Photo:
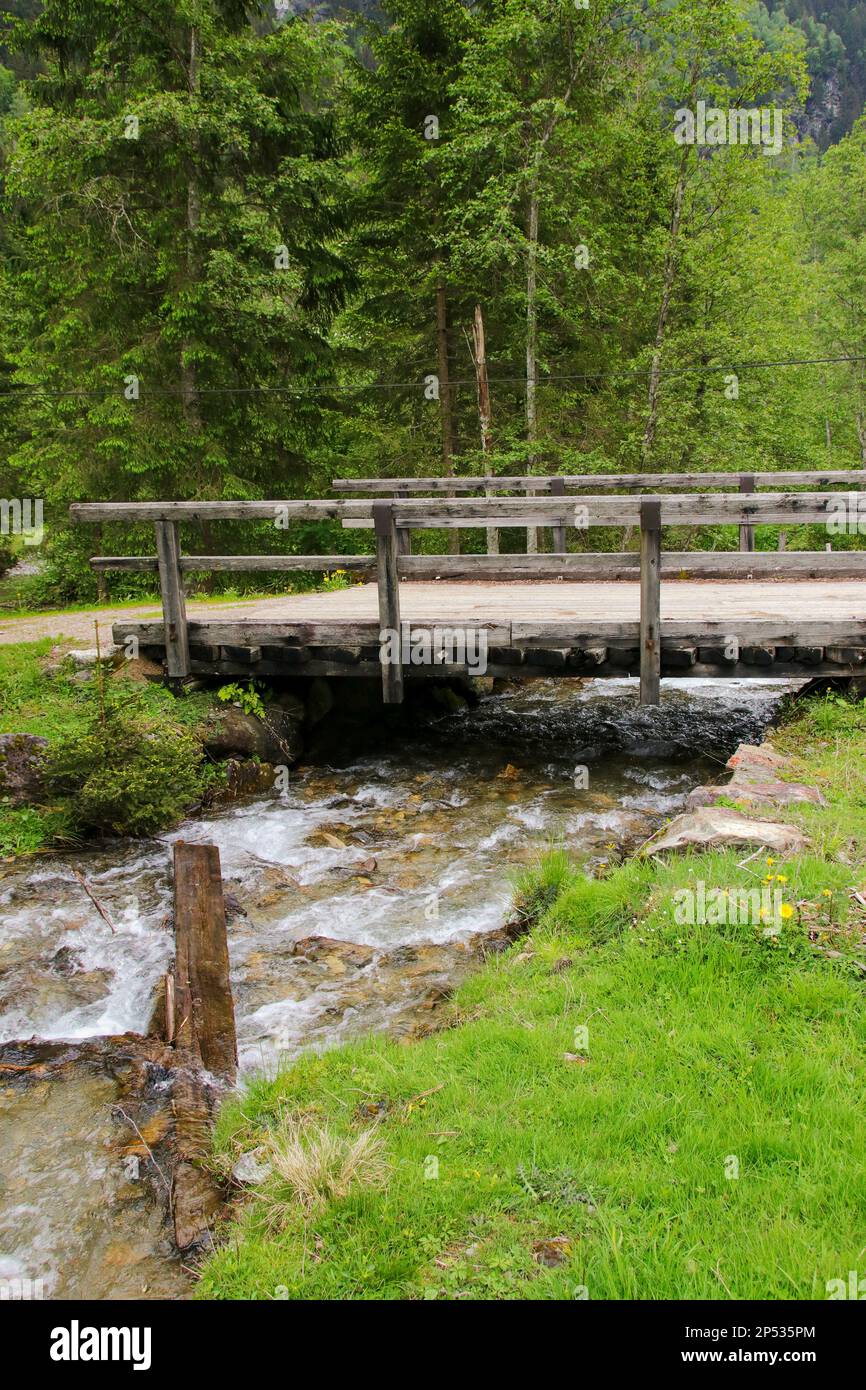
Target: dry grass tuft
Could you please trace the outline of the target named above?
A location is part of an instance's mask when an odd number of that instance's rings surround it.
[[[285,1226],[300,1207],[307,1216],[358,1187],[380,1187],[387,1181],[389,1166],[382,1141],[369,1129],[352,1138],[341,1136],[316,1122],[288,1119],[281,1130],[270,1138],[267,1147],[267,1160],[271,1165],[271,1176],[258,1195],[265,1208],[269,1227],[275,1229]]]

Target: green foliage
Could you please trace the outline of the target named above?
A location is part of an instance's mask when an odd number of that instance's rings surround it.
[[[865,125],[850,104],[865,75],[862,8],[804,0],[651,0],[626,12],[613,0],[578,10],[571,0],[389,0],[380,7],[358,0],[344,24],[333,4],[279,24],[238,0],[161,1],[147,17],[135,2],[18,5],[16,89],[0,119],[0,474],[5,492],[47,499],[46,567],[31,596],[52,605],[96,596],[87,553],[153,553],[151,528],[111,527],[70,535],[65,506],[80,498],[321,496],[334,476],[459,472],[826,469],[866,462],[866,365],[860,360],[734,370],[738,363],[866,357],[863,326]],[[675,111],[701,100],[727,107],[778,106],[785,112],[785,152],[777,159],[752,146],[680,147],[673,138]],[[184,527],[186,551],[335,552],[357,540],[326,519],[279,532],[271,525]],[[492,414],[482,440],[473,331],[479,313],[484,322]],[[145,593],[150,576],[110,574],[98,582],[119,598]],[[680,544],[733,546],[736,535],[690,533]],[[834,119],[814,125],[807,78]],[[817,532],[794,528],[788,548],[821,546]],[[437,551],[456,537],[426,531],[418,546]],[[436,403],[422,388],[431,373],[449,381]],[[620,548],[621,534],[592,532],[594,546]]]
[[[175,824],[201,797],[204,785],[201,773],[203,754],[200,743],[191,733],[179,727],[167,714],[159,714],[131,698],[127,690],[120,695],[112,691],[103,701],[94,695],[85,727],[73,736],[60,739],[50,752],[47,781],[54,793],[68,803],[74,824],[86,833],[122,835],[147,835]]]
[[[218,699],[223,702],[233,703],[241,708],[245,714],[257,716],[261,721],[265,719],[266,712],[263,696],[266,688],[259,682],[250,679],[246,686],[236,683],[225,684],[217,692]]]

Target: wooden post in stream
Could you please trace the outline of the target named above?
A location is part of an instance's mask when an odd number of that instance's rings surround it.
[[[200,1161],[208,1154],[210,1127],[221,1087],[212,1083],[233,1084],[236,1078],[237,1052],[234,1012],[230,983],[225,910],[218,849],[215,845],[177,842],[174,847],[174,883],[176,956],[172,987],[166,989],[166,1010],[173,1005],[173,1020],[166,1019],[166,1037],[172,1039],[176,1060],[172,1090],[176,1156],[171,1199],[176,1244],[181,1251],[206,1240],[223,1200],[222,1191]]]
[[[657,706],[660,702],[660,654],[661,648],[660,615],[661,529],[661,499],[657,497],[643,497],[640,505],[640,704]]]
[[[174,845],[174,877],[176,953],[174,1003],[174,1047],[193,1063],[198,1063],[213,1074],[233,1083],[238,1063],[233,1002],[230,984],[225,909],[218,848],[210,844],[191,844],[180,841]]]

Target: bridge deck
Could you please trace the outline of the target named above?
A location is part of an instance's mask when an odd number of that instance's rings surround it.
[[[661,588],[662,654],[667,674],[842,674],[866,663],[866,580],[756,581],[666,581]],[[641,587],[635,582],[403,582],[399,586],[401,620],[413,628],[435,626],[486,628],[492,673],[528,676],[554,670],[602,674],[637,670]],[[305,674],[356,675],[378,673],[379,610],[376,585],[367,583],[325,593],[283,596],[228,606],[222,613],[215,605],[190,605],[189,637],[194,672],[240,673],[253,668],[265,675],[302,665]],[[118,642],[134,634],[144,648],[156,651],[164,645],[163,623],[118,622],[113,629]],[[740,652],[740,660],[723,651],[733,641]],[[431,673],[412,669],[406,675]]]

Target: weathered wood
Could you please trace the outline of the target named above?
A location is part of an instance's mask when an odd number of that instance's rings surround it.
[[[177,523],[158,520],[155,526],[158,568],[165,626],[166,667],[169,678],[184,678],[190,673],[189,649],[183,581],[179,563],[180,557],[180,547]]]
[[[553,548],[555,553],[562,554],[566,552],[567,545],[566,538],[566,526],[564,520],[559,524],[555,524],[553,528]],[[552,496],[565,496],[565,480],[561,477],[550,479],[550,491]]]
[[[179,841],[174,844],[174,910],[176,948],[174,1046],[192,1066],[199,1063],[212,1074],[233,1083],[237,1068],[237,1050],[233,1001],[230,981],[225,910],[218,848],[211,844],[193,844]]]
[[[332,490],[345,493],[392,492],[398,488],[405,493],[450,492],[458,493],[520,491],[526,487],[526,475],[486,475],[477,477],[378,478],[336,479],[332,481]],[[630,489],[653,491],[668,488],[685,490],[738,487],[739,479],[736,473],[717,471],[684,473],[567,475],[561,480],[567,488],[597,491]],[[815,488],[838,485],[858,488],[866,485],[866,469],[815,471],[772,471],[755,474],[756,486],[760,488],[785,489],[798,486]],[[550,492],[552,483],[560,480],[533,474],[532,485],[539,492]]]
[[[641,705],[657,705],[660,701],[661,620],[660,613],[661,501],[657,498],[648,496],[640,501],[640,559],[640,648],[641,654],[640,699]]]
[[[399,636],[401,632],[399,586],[397,563],[397,540],[393,504],[375,503],[374,514],[377,548],[377,565],[380,641],[382,645],[380,657],[382,673],[383,700],[386,705],[402,704],[403,698],[403,674]],[[398,640],[393,642],[394,633]]]
[[[754,527],[750,524],[741,524],[739,530],[739,547],[741,552],[753,552],[755,548],[755,542]],[[747,495],[756,492],[755,474],[741,474],[739,481],[739,493]]]
[[[540,579],[636,579],[641,560],[637,552],[587,552],[558,555],[540,554],[470,555],[398,555],[398,572],[401,578],[441,580],[474,579],[497,581]],[[782,553],[761,550],[742,555],[739,551],[714,551],[662,552],[661,576],[685,578],[866,578],[866,550],[831,551],[786,551]],[[370,576],[376,569],[375,555],[287,556],[236,556],[180,556],[180,571],[331,571],[339,569]],[[93,557],[90,562],[93,569],[152,573],[158,569],[157,557]]]
[[[397,560],[400,576],[410,579],[440,580],[477,579],[489,582],[543,579],[584,580],[603,579],[607,580],[634,579],[639,575],[640,557],[638,552],[586,552],[561,555],[504,555],[416,556]],[[661,552],[661,572],[663,577],[720,579],[729,578],[866,578],[866,554],[865,550],[827,552],[757,551],[745,556],[738,551]]]
[[[409,555],[412,549],[411,540],[411,531],[407,528],[400,528],[397,532],[397,550],[398,556]],[[399,498],[405,498],[407,494],[405,489],[398,488],[395,495]]]
[[[661,495],[662,525],[736,525],[825,524],[837,515],[838,493],[778,493],[732,496],[719,493]],[[513,528],[537,525],[553,526],[562,520],[562,505],[550,499],[491,498],[439,499],[408,499],[395,505],[395,524],[425,529],[497,526]],[[569,499],[574,508],[571,524],[581,529],[603,526],[622,526],[639,524],[640,497],[592,495]],[[373,526],[371,515],[347,511],[342,518],[343,528],[364,529]],[[866,514],[866,494],[846,493],[846,501],[853,514]],[[366,504],[345,503],[346,508]]]
[[[373,528],[373,501],[315,501],[174,502],[74,504],[69,513],[78,522],[124,521],[190,521],[273,518],[283,512],[287,521],[338,518],[344,526]],[[823,523],[837,514],[838,493],[757,493],[744,498],[720,493],[662,495],[662,525]],[[393,503],[395,526],[429,528],[547,525],[561,524],[564,508],[553,498],[409,498]],[[572,525],[580,527],[632,525],[639,521],[640,497],[593,494],[569,499],[574,508]],[[847,492],[846,504],[858,514],[866,509],[866,493]]]

